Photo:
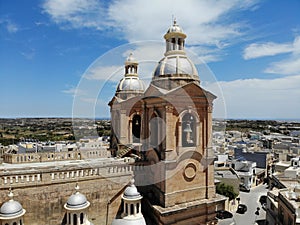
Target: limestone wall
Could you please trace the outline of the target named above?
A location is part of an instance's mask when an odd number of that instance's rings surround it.
[[[32,171],[24,169],[23,171],[0,171],[0,206],[4,202],[8,200],[7,193],[11,186],[15,195],[14,199],[20,202],[26,210],[23,222],[27,225],[56,225],[61,224],[65,211],[63,207],[70,195],[75,192],[74,188],[77,181],[80,187],[80,192],[86,195],[91,204],[88,213],[89,220],[95,225],[102,225],[106,224],[107,206],[107,202],[113,198],[128,182],[132,175],[132,167],[126,163],[110,163],[102,167],[92,166],[85,168],[81,165],[80,167],[60,169],[56,171],[52,168],[47,169],[43,168]],[[121,197],[119,196],[109,207],[108,219],[109,225],[115,216],[121,204]]]

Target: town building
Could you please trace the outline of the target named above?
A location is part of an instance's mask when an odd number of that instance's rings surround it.
[[[279,225],[288,224],[300,224],[300,185],[299,181],[300,173],[300,162],[299,157],[291,159],[287,168],[287,163],[280,167],[276,164],[275,170],[276,168],[280,169],[276,171],[270,177],[270,191],[268,191],[266,220],[267,224],[281,224]]]

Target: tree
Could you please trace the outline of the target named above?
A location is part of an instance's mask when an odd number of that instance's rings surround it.
[[[238,195],[239,194],[234,191],[234,187],[231,185],[229,185],[224,183],[220,183],[218,184],[217,184],[216,188],[216,192],[219,194],[223,195],[229,198],[229,200],[231,200],[235,199]]]

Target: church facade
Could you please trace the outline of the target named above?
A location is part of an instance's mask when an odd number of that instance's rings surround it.
[[[200,79],[196,68],[185,52],[185,41],[186,35],[175,21],[164,36],[166,43],[166,52],[154,70],[151,82],[147,89],[138,76],[138,62],[130,55],[125,63],[125,75],[121,80],[114,96],[110,102],[112,125],[111,147],[115,156],[121,157],[128,156],[135,157],[136,161],[135,178],[137,186],[145,198],[143,207],[145,216],[151,224],[216,224],[215,212],[218,207],[223,208],[225,199],[215,194],[213,158],[213,153],[211,148],[212,136],[212,118],[213,100],[217,97],[200,87]]]

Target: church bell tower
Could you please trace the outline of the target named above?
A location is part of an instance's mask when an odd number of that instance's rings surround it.
[[[214,224],[216,207],[224,205],[225,199],[215,194],[212,141],[212,118],[213,100],[217,97],[201,87],[199,75],[194,63],[190,60],[185,50],[185,43],[186,35],[175,20],[164,36],[166,43],[166,50],[163,57],[158,63],[154,71],[151,82],[147,89],[139,96],[123,101],[122,105],[127,107],[124,113],[131,119],[123,120],[125,129],[124,134],[124,144],[135,144],[133,138],[129,138],[131,132],[134,115],[139,115],[139,140],[140,148],[129,148],[130,153],[137,156],[135,174],[136,185],[145,197],[144,214],[153,224]]]

